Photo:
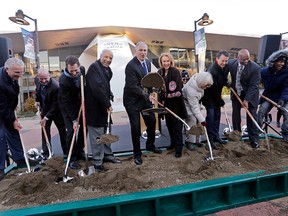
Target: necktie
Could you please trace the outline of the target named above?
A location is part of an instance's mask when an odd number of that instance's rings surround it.
[[[147,72],[147,68],[145,62],[143,60],[142,65],[144,71],[144,75],[146,75],[148,71]]]
[[[44,104],[46,97],[46,92],[45,94],[46,90],[44,85],[42,86],[41,87],[41,93],[40,91],[43,107],[45,103]]]
[[[235,87],[237,91],[237,93],[240,97],[241,93],[241,92],[243,89],[240,81],[242,72],[244,68],[244,65],[240,65],[239,67],[238,65],[238,68],[236,76],[236,82]]]

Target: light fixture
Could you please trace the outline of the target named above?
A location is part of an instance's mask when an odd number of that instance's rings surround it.
[[[194,22],[194,32],[197,31],[197,22],[199,26],[205,26],[209,25],[213,23],[213,20],[209,19],[209,15],[206,13],[204,13],[202,17],[195,21]]]
[[[35,23],[35,36],[34,41],[35,39],[35,45],[34,50],[35,54],[36,68],[38,69],[40,67],[39,54],[39,43],[38,34],[37,19],[34,19],[24,14],[22,10],[18,10],[13,17],[9,17],[10,20],[15,23],[21,25],[30,25],[30,23],[24,18],[27,18],[31,20]]]
[[[196,39],[195,35],[197,32],[197,22],[199,26],[207,26],[213,23],[213,20],[209,19],[209,15],[206,13],[204,13],[202,17],[197,20],[194,21],[194,40],[195,56],[196,71],[197,70],[196,72],[200,72],[199,71],[198,54],[196,54]]]

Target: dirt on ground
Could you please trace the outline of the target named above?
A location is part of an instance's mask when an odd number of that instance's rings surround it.
[[[134,164],[132,155],[128,156],[117,156],[123,162],[120,164],[104,163],[104,166],[107,171],[103,173],[96,173],[84,177],[79,175],[77,170],[68,169],[68,176],[75,178],[70,182],[56,181],[63,179],[64,175],[65,164],[62,157],[54,157],[46,161],[46,164],[37,172],[26,173],[27,168],[17,169],[10,171],[0,183],[0,210],[14,209],[72,201],[103,197],[155,189],[184,184],[237,175],[260,170],[266,170],[268,173],[281,172],[288,163],[288,144],[281,139],[273,138],[270,137],[268,146],[264,138],[260,140],[261,147],[258,149],[252,149],[249,142],[240,141],[238,142],[230,142],[224,145],[220,145],[218,150],[213,151],[214,160],[204,160],[211,155],[206,147],[197,147],[196,151],[190,151],[184,148],[182,158],[175,158],[173,150],[168,151],[164,150],[162,154],[146,153],[143,154],[143,163],[140,167]],[[81,170],[85,169],[85,161],[79,161],[82,167]],[[91,160],[88,166],[92,166]]]

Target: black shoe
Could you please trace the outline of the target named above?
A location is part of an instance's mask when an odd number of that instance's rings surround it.
[[[182,152],[175,152],[175,156],[176,158],[180,158],[182,156]]]
[[[198,142],[194,143],[197,145],[195,146],[202,147],[203,147],[203,143]]]
[[[134,159],[134,163],[137,165],[141,165],[143,162],[141,157],[135,157]]]
[[[0,172],[0,182],[4,177],[5,175],[4,170],[1,169]]]
[[[110,162],[115,164],[120,163],[122,162],[118,159],[114,157],[115,158],[110,159],[109,157],[109,159],[105,159],[104,157],[103,162]]]
[[[170,150],[171,150],[175,148],[174,146],[170,145],[165,149]]]
[[[105,169],[103,165],[94,165],[95,170],[100,173],[106,172],[105,171]]]
[[[71,163],[70,161],[69,167],[72,169],[79,169],[80,167],[80,166],[77,161],[72,161]]]
[[[186,148],[190,150],[191,151],[195,151],[196,149],[194,145],[196,144],[186,141],[185,142]]]
[[[224,140],[219,137],[218,137],[214,138],[215,143],[216,142],[219,142],[221,144],[225,144],[229,141]]]
[[[259,143],[257,142],[251,142],[251,144],[252,148],[256,148],[255,149],[260,147]]]
[[[161,150],[155,146],[156,147],[150,148],[146,148],[147,151],[151,151],[157,154],[161,154],[162,152],[162,150]]]

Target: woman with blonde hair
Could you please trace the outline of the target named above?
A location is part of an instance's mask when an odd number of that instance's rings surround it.
[[[163,101],[164,105],[181,118],[186,118],[186,111],[182,96],[182,77],[179,70],[174,67],[174,61],[173,56],[169,53],[162,53],[159,58],[159,64],[161,68],[157,71],[163,78],[165,82],[165,86],[163,87],[163,91],[160,96],[160,100]],[[179,120],[169,113],[165,114],[166,125],[168,129],[170,137],[170,146],[166,149],[170,150],[175,148],[175,157],[178,158],[182,156],[183,142],[183,137],[182,133],[183,123]]]

